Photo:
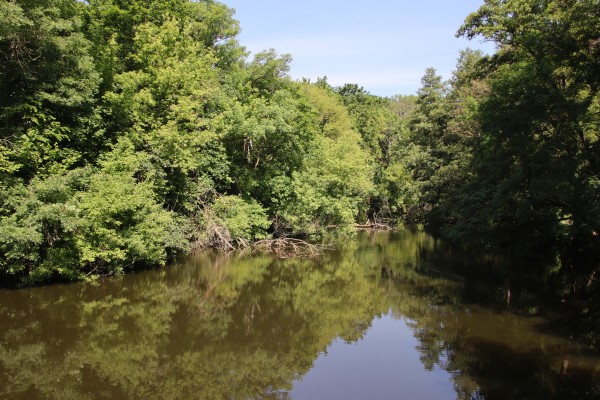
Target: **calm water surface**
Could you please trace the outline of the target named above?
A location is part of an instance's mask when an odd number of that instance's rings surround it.
[[[464,257],[450,252],[426,234],[403,232],[395,234],[364,234],[342,248],[316,259],[279,259],[269,256],[221,255],[206,253],[183,259],[174,267],[88,283],[17,290],[0,290],[0,398],[7,399],[600,399],[600,358],[552,330],[531,305],[519,308],[517,293],[510,299],[504,286],[483,285],[454,270]]]

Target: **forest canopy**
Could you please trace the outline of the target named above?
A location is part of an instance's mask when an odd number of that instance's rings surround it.
[[[251,56],[236,39],[240,28],[232,9],[216,1],[74,0],[0,0],[0,151],[0,280],[14,284],[29,284],[57,279],[77,280],[90,275],[117,274],[140,266],[165,264],[171,255],[207,246],[238,246],[269,237],[299,237],[312,240],[352,231],[354,224],[369,221],[422,226],[449,241],[525,259],[554,259],[553,271],[572,277],[573,287],[593,291],[600,258],[600,141],[600,3],[596,0],[488,0],[465,20],[457,34],[469,38],[480,37],[495,43],[498,50],[491,56],[467,49],[460,53],[452,78],[445,83],[432,67],[426,70],[417,95],[383,98],[370,94],[355,82],[333,88],[324,77],[314,82],[289,78],[291,56],[271,49]]]

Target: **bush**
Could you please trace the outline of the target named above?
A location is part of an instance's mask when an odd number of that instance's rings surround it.
[[[145,182],[137,182],[127,173],[109,173],[101,172],[93,176],[88,191],[81,194],[80,208],[83,219],[82,226],[77,235],[77,246],[81,254],[81,264],[106,273],[121,273],[126,268],[138,264],[165,265],[168,249],[185,250],[188,244],[186,224],[172,212],[166,210],[156,201],[152,184]]]
[[[229,195],[217,198],[212,207],[215,217],[219,223],[227,228],[230,234],[232,239],[237,240],[241,239],[246,240],[253,240],[266,238],[268,236],[266,231],[271,224],[267,216],[265,209],[253,200],[245,200],[238,196]]]
[[[27,186],[15,182],[2,188],[2,212],[3,216],[0,220],[0,273],[13,280],[23,283],[33,283],[43,281],[55,276],[72,279],[80,275],[77,260],[77,252],[73,236],[81,223],[75,199],[76,189],[90,172],[79,168],[63,175],[51,176],[45,179],[35,179]]]

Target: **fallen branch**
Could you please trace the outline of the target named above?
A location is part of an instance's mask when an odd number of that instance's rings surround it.
[[[268,239],[257,241],[251,246],[256,250],[270,251],[275,253],[279,258],[298,257],[312,257],[320,255],[325,249],[333,249],[333,247],[328,245],[322,245],[309,243],[303,240],[294,238],[279,238],[275,239]]]
[[[374,222],[375,223],[371,223],[369,222],[365,224],[356,224],[354,225],[355,229],[362,230],[376,231],[393,230],[393,229],[394,228],[387,224]]]
[[[232,250],[236,249],[231,243],[230,239],[225,237],[224,236],[220,231],[220,227],[217,226],[216,228],[212,230],[220,240],[219,243],[221,246],[225,246]]]

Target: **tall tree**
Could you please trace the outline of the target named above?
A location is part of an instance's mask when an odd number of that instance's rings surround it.
[[[369,154],[369,159],[374,171],[373,181],[376,189],[370,200],[369,216],[384,222],[389,222],[398,218],[401,214],[403,209],[398,188],[398,173],[400,168],[398,156],[398,147],[404,128],[402,117],[392,109],[393,100],[372,95],[361,87],[355,84],[347,84],[335,90],[340,96],[352,120],[354,129],[360,133],[362,146]]]
[[[458,33],[470,38],[480,35],[495,42],[499,47],[498,53],[486,60],[490,93],[480,106],[481,144],[473,163],[476,178],[465,188],[471,194],[470,199],[456,206],[463,209],[453,234],[517,250],[534,250],[562,249],[563,271],[571,271],[587,283],[593,281],[598,259],[600,220],[600,181],[598,113],[599,91],[600,7],[597,0],[568,1],[550,0],[540,1],[528,0],[508,1],[488,0],[479,10],[468,17]]]
[[[14,2],[3,0],[0,4],[0,17],[3,22],[0,27],[0,173],[10,173],[22,178],[30,179],[39,172],[63,171],[73,166],[89,160],[88,153],[95,155],[94,149],[96,144],[85,130],[95,99],[95,95],[100,81],[89,53],[90,44],[80,31],[79,4],[76,0],[61,0],[52,2],[40,0]]]
[[[411,196],[413,204],[408,211],[407,218],[412,222],[424,222],[426,213],[439,201],[443,188],[436,180],[440,169],[448,162],[449,155],[443,140],[445,135],[449,117],[446,107],[445,99],[447,88],[442,79],[433,68],[428,68],[421,81],[422,86],[418,91],[415,107],[412,111],[408,125],[409,133],[403,155],[403,162],[412,176],[414,184],[408,190],[414,192]]]

